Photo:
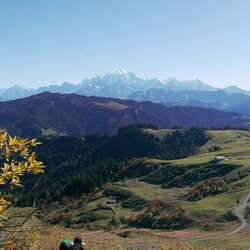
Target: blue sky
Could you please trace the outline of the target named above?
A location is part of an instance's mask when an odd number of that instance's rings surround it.
[[[16,84],[33,87],[52,84],[59,84],[65,81],[77,83],[87,77],[108,72],[113,72],[120,68],[129,70],[143,78],[164,78],[175,77],[180,80],[186,80],[199,79],[209,84],[220,87],[231,85],[237,85],[246,89],[250,89],[250,10],[250,1],[245,0],[85,0],[0,0],[0,87],[6,87]]]

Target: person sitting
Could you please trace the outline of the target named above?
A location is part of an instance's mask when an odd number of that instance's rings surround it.
[[[74,242],[73,242],[69,240],[63,240],[60,245],[60,250],[84,250],[84,245],[86,244],[82,241],[81,237],[77,236],[76,238],[75,236]]]
[[[82,241],[81,237],[77,236],[78,237],[75,237],[73,246],[72,246],[68,249],[73,250],[84,250],[84,245],[86,244]]]

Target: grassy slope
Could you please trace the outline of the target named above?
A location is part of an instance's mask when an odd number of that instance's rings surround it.
[[[193,156],[183,159],[167,161],[152,159],[147,160],[156,163],[167,163],[173,165],[189,166],[196,164],[198,165],[208,163],[217,155],[222,155],[228,158],[219,164],[234,164],[239,166],[237,169],[230,173],[227,177],[235,180],[229,185],[229,189],[227,192],[214,196],[206,198],[196,202],[188,202],[181,198],[191,189],[189,188],[176,188],[162,189],[159,185],[155,185],[142,182],[137,179],[129,179],[125,181],[111,184],[127,190],[132,191],[133,195],[143,198],[146,200],[160,199],[179,204],[179,205],[187,210],[190,216],[204,224],[204,223],[211,224],[210,230],[215,231],[221,229],[223,225],[225,231],[229,231],[233,227],[237,227],[236,223],[224,223],[220,221],[221,227],[217,227],[214,225],[219,224],[217,219],[227,212],[227,210],[235,206],[237,198],[243,199],[249,191],[250,183],[250,177],[247,172],[250,172],[250,132],[244,131],[207,131],[212,138],[208,143],[201,148],[198,155]],[[72,210],[71,213],[74,216],[93,210],[99,219],[95,224],[98,225],[108,225],[114,213],[119,217],[121,216],[128,217],[136,212],[131,209],[124,209],[118,204],[110,205],[114,211],[102,209],[95,211],[99,204],[106,204],[108,198],[102,197],[102,191],[99,191],[93,198],[84,208]],[[230,236],[226,242],[221,239],[204,241],[213,245],[219,246],[219,249],[229,249],[228,247],[238,236],[241,239],[246,239],[246,234]],[[172,131],[166,130],[157,131],[151,130],[146,131],[161,137]],[[208,152],[212,146],[220,146],[221,152]],[[250,243],[242,243],[242,248],[237,249],[245,249],[246,244],[250,247]],[[250,233],[250,226],[244,230]],[[244,178],[239,178],[239,174],[243,174]],[[194,243],[199,245],[199,242]]]
[[[218,154],[217,152],[207,154],[208,149],[213,146],[219,145],[222,149],[219,154],[225,156],[230,159],[223,161],[227,163],[232,163],[241,166],[240,168],[233,171],[230,175],[237,175],[238,171],[242,171],[245,169],[250,171],[250,132],[234,131],[213,131],[209,133],[215,137],[203,147],[201,149],[202,154],[199,156],[200,160],[202,159],[206,160]],[[249,191],[248,189],[250,182],[249,176],[232,183],[229,187],[229,191],[225,193],[215,196],[204,199],[198,202],[195,202],[196,206],[205,207],[213,209],[217,211],[226,212],[226,210],[230,208],[235,205],[235,202],[238,197],[244,198]]]
[[[247,172],[250,172],[250,131],[209,131],[209,133],[212,138],[209,142],[200,149],[199,155],[190,157],[184,159],[171,161],[171,164],[187,166],[191,164],[200,164],[208,162],[216,155],[222,155],[227,157],[229,159],[222,161],[225,163],[232,163],[241,166],[240,168],[235,170],[231,173],[229,175],[237,177],[240,172],[247,175],[243,178],[235,181],[231,183],[227,192],[214,196],[206,198],[197,202],[187,202],[181,201],[182,208],[183,207],[190,210],[194,214],[198,215],[206,213],[208,219],[212,215],[219,215],[224,213],[229,209],[235,206],[237,198],[244,199],[244,198],[250,190],[250,177]],[[214,246],[220,249],[250,249],[249,235],[250,231],[250,226],[247,226],[242,233],[221,238],[204,240],[196,242],[197,245],[206,244]],[[220,146],[221,150],[220,152],[213,152],[209,153],[207,150],[213,146]],[[153,160],[155,162],[163,163],[165,161]]]
[[[170,161],[165,161],[154,159],[149,161],[161,163],[169,163],[173,165],[177,165],[186,166],[197,164],[203,164],[207,163],[212,160],[216,156],[220,154],[228,158],[219,163],[231,164],[230,163],[238,165],[240,167],[228,175],[238,175],[238,172],[250,172],[250,132],[246,131],[208,131],[209,134],[212,138],[208,143],[201,148],[199,154],[195,156],[188,157],[188,158]],[[205,209],[212,210],[210,209],[220,212],[224,212],[228,209],[235,205],[235,202],[238,197],[245,197],[248,192],[248,188],[250,185],[250,176],[246,176],[246,177],[230,184],[229,191],[225,193],[204,199],[200,201],[196,202],[182,202],[183,205],[189,208],[191,207],[195,210]],[[213,146],[218,146],[221,148],[221,152],[207,152]]]

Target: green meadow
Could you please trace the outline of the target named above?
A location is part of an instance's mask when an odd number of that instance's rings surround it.
[[[140,177],[125,178],[124,180],[106,185],[104,188],[96,190],[84,205],[68,210],[64,205],[49,214],[55,221],[59,212],[64,214],[65,218],[71,218],[70,226],[63,222],[58,223],[64,226],[77,229],[87,225],[87,229],[96,230],[108,230],[113,236],[116,235],[119,242],[119,235],[124,233],[124,231],[129,232],[125,239],[120,238],[122,241],[136,239],[141,236],[141,229],[138,230],[136,234],[133,228],[127,228],[121,225],[123,220],[134,216],[145,209],[144,204],[156,200],[164,201],[184,209],[188,217],[192,219],[192,223],[184,230],[149,230],[149,243],[154,240],[160,244],[166,240],[189,241],[197,246],[202,245],[213,246],[219,249],[250,249],[250,244],[247,240],[247,236],[250,231],[249,225],[240,233],[234,235],[215,238],[205,238],[208,236],[219,235],[235,230],[240,224],[237,218],[231,219],[227,219],[228,212],[232,215],[238,200],[243,201],[249,191],[250,183],[250,132],[246,131],[232,130],[206,131],[211,139],[205,145],[198,149],[197,154],[183,159],[172,160],[152,159],[147,159],[146,164],[153,164],[160,168],[179,167],[194,168],[208,164],[217,156],[224,156],[224,160],[219,161],[215,163],[225,167],[235,166],[233,170],[226,173],[223,177],[227,184],[228,189],[224,192],[206,197],[196,201],[189,201],[184,197],[195,187],[191,184],[184,187],[170,187],[166,188],[159,184],[148,183]],[[105,193],[106,189],[116,190],[116,193],[128,195],[126,202],[129,206],[123,206],[121,201],[109,204],[109,198]],[[169,130],[156,130],[148,129],[145,131],[161,138],[173,131]],[[114,217],[119,219],[119,225],[114,228],[111,221]],[[88,219],[93,217],[93,221]],[[200,236],[202,240],[197,240]],[[212,150],[216,147],[217,151]]]

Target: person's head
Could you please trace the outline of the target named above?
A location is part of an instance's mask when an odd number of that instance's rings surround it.
[[[86,244],[82,241],[81,237],[77,236],[76,238],[75,236],[74,243],[74,247],[78,250],[83,249],[83,246]]]

